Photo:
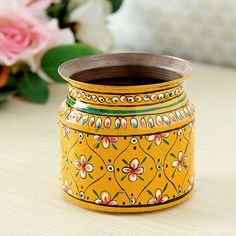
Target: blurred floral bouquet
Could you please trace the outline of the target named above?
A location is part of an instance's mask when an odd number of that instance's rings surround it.
[[[122,0],[0,0],[0,101],[5,101],[10,95],[15,94],[25,99],[40,103],[46,103],[49,94],[48,85],[51,81],[63,82],[57,72],[58,66],[65,61],[76,57],[97,54],[110,49],[113,42],[112,37],[106,26],[106,17],[120,7]]]

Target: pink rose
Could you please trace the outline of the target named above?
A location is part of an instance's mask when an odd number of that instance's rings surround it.
[[[55,20],[48,21],[48,19],[41,18],[37,18],[32,12],[29,8],[21,5],[13,5],[11,9],[8,9],[3,12],[0,12],[0,64],[10,66],[20,61],[24,61],[28,63],[31,67],[33,71],[37,70],[38,65],[40,56],[49,48],[62,43],[73,43],[74,39],[72,33],[68,30],[60,30],[58,27],[57,21]]]
[[[32,56],[36,54],[48,46],[49,38],[38,27],[34,25],[30,25],[30,22],[28,22],[24,19],[18,18],[11,19],[7,17],[0,17],[0,58],[4,63],[6,65],[10,66],[20,60],[27,60]]]

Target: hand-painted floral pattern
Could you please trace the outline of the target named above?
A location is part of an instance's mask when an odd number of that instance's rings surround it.
[[[64,191],[70,195],[72,195],[72,191],[69,187],[68,181],[66,179],[62,187]]]
[[[86,173],[88,172],[92,172],[94,168],[92,167],[94,166],[86,162],[86,157],[83,155],[80,156],[80,161],[76,160],[74,163],[74,164],[76,168],[77,169],[81,171],[79,172],[82,179],[83,177],[83,179],[86,178]]]
[[[116,201],[111,199],[110,194],[106,191],[101,192],[100,196],[101,198],[96,199],[95,202],[96,204],[111,205],[117,205],[117,202]]]
[[[178,160],[173,161],[172,166],[179,169],[177,170],[180,172],[181,172],[183,168],[184,164],[186,167],[185,162],[187,161],[187,157],[183,155],[183,152],[179,152],[178,159]]]
[[[72,130],[67,126],[63,124],[62,125],[63,136],[66,137],[69,132],[70,134],[70,130]]]
[[[160,133],[162,134],[151,135],[148,137],[148,141],[150,141],[150,142],[155,140],[155,144],[158,146],[161,144],[162,140],[165,140],[164,142],[166,143],[167,141],[164,139],[167,138],[169,135],[169,133]]]
[[[162,196],[162,193],[160,189],[157,189],[156,192],[155,197],[151,198],[148,202],[150,204],[164,203],[164,202],[168,201],[169,197],[166,195]]]
[[[127,166],[122,169],[123,173],[127,174],[129,175],[129,179],[131,182],[135,182],[136,181],[138,176],[142,179],[139,175],[140,175],[144,172],[144,168],[139,166],[139,160],[136,158],[135,158],[130,162],[129,166]],[[125,164],[129,164],[124,160],[123,160]]]
[[[94,135],[94,139],[97,141],[102,142],[104,148],[107,149],[109,148],[111,142],[113,144],[117,142],[118,141],[118,137],[112,137],[104,136]]]

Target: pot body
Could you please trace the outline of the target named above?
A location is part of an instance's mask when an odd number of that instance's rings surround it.
[[[61,184],[65,197],[70,201],[84,207],[95,210],[114,212],[139,212],[157,210],[178,204],[189,197],[193,188],[194,166],[194,108],[188,99],[183,87],[183,80],[177,80],[176,82],[166,83],[153,86],[134,86],[131,92],[121,86],[117,87],[117,90],[109,90],[109,86],[100,86],[95,88],[89,84],[69,83],[69,94],[59,109],[60,161],[61,165]]]

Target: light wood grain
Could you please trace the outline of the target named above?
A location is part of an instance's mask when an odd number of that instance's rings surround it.
[[[64,200],[59,185],[59,165],[56,109],[66,95],[66,85],[52,85],[50,101],[45,105],[37,105],[14,98],[0,107],[0,236],[17,235],[31,236],[38,235],[78,235],[82,236],[101,235],[160,235],[192,236],[197,235],[236,235],[236,128],[235,124],[236,108],[236,70],[233,70],[205,65],[195,64],[193,78],[186,83],[187,92],[197,109],[197,126],[196,183],[194,193],[191,199],[180,205],[163,211],[149,213],[124,215],[120,214],[111,214],[94,212],[80,208]]]

